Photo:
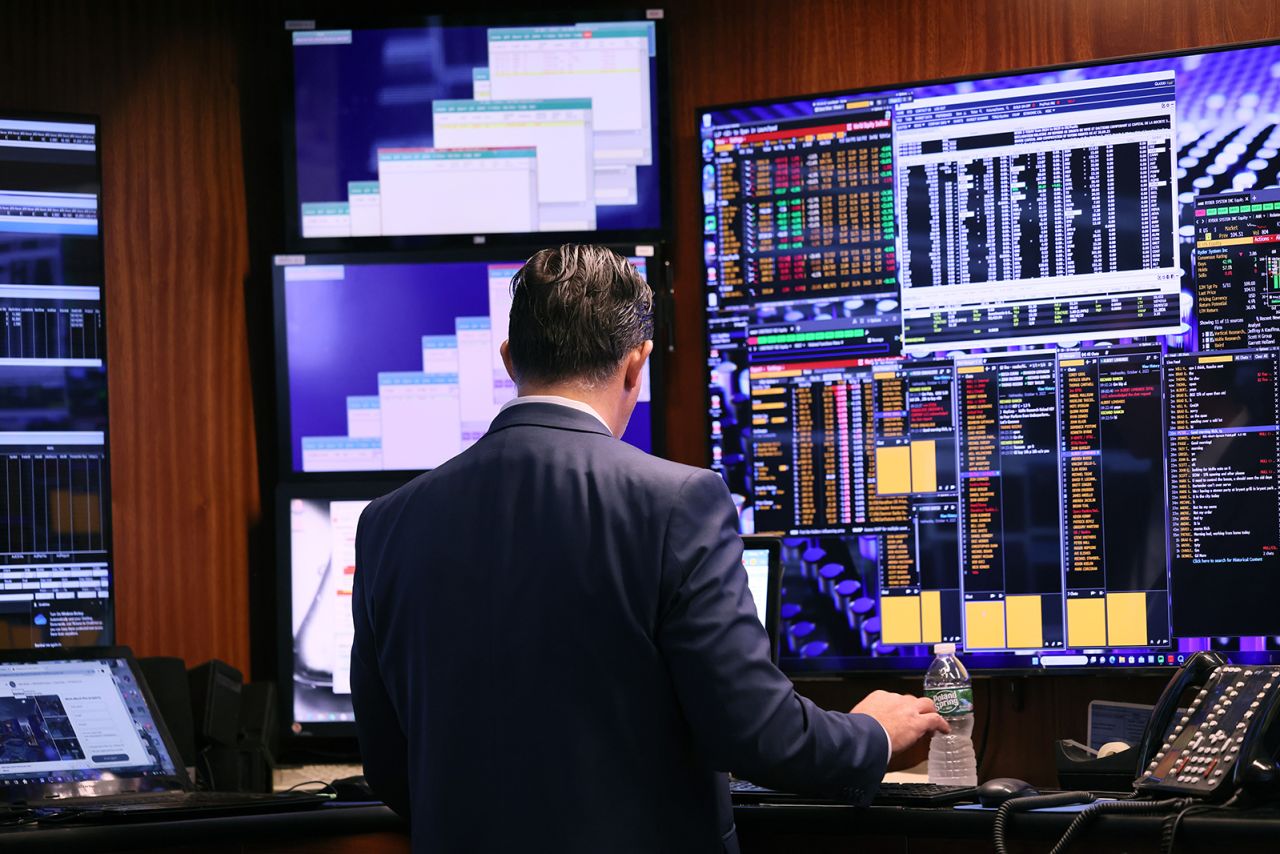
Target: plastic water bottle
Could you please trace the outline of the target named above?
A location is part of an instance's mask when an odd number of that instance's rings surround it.
[[[934,646],[935,657],[925,676],[923,693],[933,701],[938,711],[950,725],[950,734],[935,733],[931,740],[928,761],[928,778],[930,783],[971,786],[977,784],[976,757],[972,741],[973,721],[973,696],[969,674],[957,656],[955,643],[941,643]]]

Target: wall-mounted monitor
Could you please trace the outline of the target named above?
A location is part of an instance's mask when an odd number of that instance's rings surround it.
[[[1280,612],[1266,605],[1280,595],[1280,423],[1275,372],[1280,369],[1280,269],[1272,247],[1280,226],[1280,44],[1255,44],[706,108],[698,112],[710,458],[739,503],[742,531],[783,537],[782,664],[795,673],[899,669],[924,672],[935,642],[959,643],[971,668],[1049,671],[1178,665],[1196,650],[1214,648],[1243,663],[1280,661]]]
[[[449,258],[440,254],[371,254],[276,256],[274,270],[277,313],[277,360],[284,467],[289,476],[345,473],[414,472],[434,468],[480,439],[505,402],[516,396],[498,350],[507,333],[511,279],[526,259],[522,255],[494,251],[481,258],[473,252]],[[658,346],[646,370],[640,398],[623,439],[646,451],[660,450],[661,418],[656,403],[662,346]],[[665,291],[665,269],[657,246],[616,246],[655,287],[659,301]]]
[[[111,644],[114,636],[113,579],[107,427],[107,395],[101,223],[100,135],[97,120],[89,117],[0,113],[0,384],[0,516],[5,526],[0,535],[0,647],[21,648]]]
[[[660,9],[597,15],[553,14],[423,17],[413,20],[291,21],[286,24],[291,111],[286,126],[288,241],[299,248],[469,245],[475,237],[514,243],[537,236],[590,233],[623,240],[659,240],[664,223],[665,37]]]
[[[394,489],[390,483],[349,483],[341,484],[283,484],[277,495],[278,589],[278,676],[280,712],[286,731],[295,736],[351,738],[354,734],[349,671],[353,632],[351,596],[355,567],[355,535],[359,516],[371,500]]]

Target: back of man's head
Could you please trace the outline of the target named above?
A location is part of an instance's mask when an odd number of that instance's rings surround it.
[[[612,377],[627,354],[653,337],[653,293],[647,282],[626,259],[604,246],[570,244],[542,250],[532,256],[513,278],[508,343],[513,371],[518,384],[552,385],[570,382],[593,387]]]

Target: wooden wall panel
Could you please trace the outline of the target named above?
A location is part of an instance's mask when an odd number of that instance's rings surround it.
[[[193,663],[215,656],[248,668],[247,531],[259,508],[242,288],[248,262],[240,137],[237,32],[227,4],[215,2],[58,2],[6,2],[0,9],[0,108],[96,113],[102,117],[104,231],[118,640],[141,654],[179,655]]]

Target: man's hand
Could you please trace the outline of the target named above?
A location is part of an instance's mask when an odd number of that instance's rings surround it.
[[[869,715],[878,721],[888,733],[892,748],[889,766],[890,771],[912,767],[927,758],[928,739],[934,732],[949,733],[950,727],[937,712],[931,699],[876,690],[854,707],[851,712]]]

